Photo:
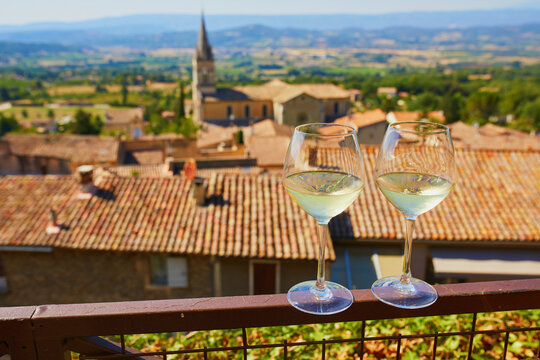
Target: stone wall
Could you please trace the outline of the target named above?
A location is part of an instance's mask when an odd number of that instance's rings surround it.
[[[4,266],[4,273],[7,279],[8,292],[0,295],[0,306],[14,306],[59,303],[72,303],[183,298],[212,296],[212,274],[209,257],[188,256],[188,278],[189,284],[187,288],[172,288],[165,286],[150,285],[150,254],[135,253],[54,249],[52,252],[26,252],[0,251],[1,260]]]

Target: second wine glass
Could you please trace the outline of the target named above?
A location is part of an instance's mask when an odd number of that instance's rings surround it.
[[[345,210],[357,197],[364,187],[365,179],[363,162],[355,130],[347,126],[331,124],[307,124],[296,127],[285,160],[283,175],[283,185],[294,201],[318,222],[319,252],[317,280],[303,282],[292,287],[287,294],[288,301],[299,310],[314,314],[333,314],[347,309],[353,303],[353,297],[350,291],[341,285],[325,280],[325,254],[329,232],[328,224],[331,219]]]
[[[430,210],[439,204],[453,189],[455,180],[455,168],[454,151],[448,127],[440,124],[427,122],[397,122],[390,125],[387,130],[377,158],[375,169],[376,185],[389,202],[404,214],[406,221],[406,236],[402,275],[383,278],[376,281],[372,286],[372,291],[378,299],[390,305],[402,308],[420,308],[428,306],[436,301],[438,295],[435,289],[426,282],[412,277],[410,266],[412,242],[415,222],[418,216]]]

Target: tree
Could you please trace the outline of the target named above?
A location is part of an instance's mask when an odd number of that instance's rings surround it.
[[[469,119],[474,120],[487,121],[489,117],[496,114],[498,110],[499,96],[497,93],[491,92],[482,91],[473,93],[469,97],[465,109]]]
[[[0,114],[0,136],[2,136],[7,133],[13,131],[17,130],[21,127],[19,123],[17,121],[14,116],[6,116],[1,113]]]
[[[180,124],[183,118],[184,120],[185,116],[185,101],[184,86],[182,81],[180,81],[179,84],[179,96],[177,104],[176,109],[175,119],[178,124]]]
[[[540,128],[540,99],[535,100],[537,101],[527,103],[524,107],[523,113],[524,117],[528,124],[530,124],[537,132]]]
[[[28,111],[25,109],[23,109],[21,113],[22,117],[24,118],[28,118]]]
[[[69,131],[74,134],[93,135],[97,135],[100,133],[103,126],[103,122],[99,116],[92,116],[92,114],[86,112],[79,108],[75,114],[73,123],[69,127]]]
[[[0,87],[0,101],[5,101],[10,100],[10,97],[8,89],[5,87]]]
[[[463,106],[463,100],[460,93],[452,94],[450,91],[443,96],[441,103],[441,108],[444,114],[447,123],[452,123],[460,120]]]
[[[121,91],[122,99],[122,105],[125,106],[127,105],[128,98],[128,94],[127,77],[126,75],[122,75],[122,81],[121,85],[122,85]]]
[[[53,119],[54,119],[55,115],[54,111],[52,109],[48,109],[47,116],[48,118]]]

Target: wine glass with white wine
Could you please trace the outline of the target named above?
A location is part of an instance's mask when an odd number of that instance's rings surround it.
[[[347,309],[353,302],[352,292],[341,285],[325,280],[325,254],[329,233],[328,224],[331,219],[345,210],[357,197],[363,188],[365,181],[364,167],[355,129],[347,126],[331,124],[307,124],[296,127],[290,143],[284,164],[283,185],[294,201],[318,222],[319,252],[317,280],[302,282],[292,287],[287,294],[288,301],[299,310],[313,314],[333,314]]]
[[[411,276],[410,264],[412,243],[415,222],[418,216],[430,210],[436,206],[450,193],[454,186],[456,177],[454,150],[449,130],[445,125],[427,122],[395,122],[388,127],[376,161],[375,172],[376,185],[389,202],[404,214],[406,221],[406,234],[402,275],[383,278],[373,283],[372,291],[377,298],[387,304],[402,308],[420,308],[428,306],[435,302],[438,296],[436,290],[427,283]]]

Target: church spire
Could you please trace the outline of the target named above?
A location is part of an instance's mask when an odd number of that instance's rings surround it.
[[[204,17],[204,13],[201,16],[201,22],[198,40],[196,48],[196,55],[197,59],[204,60],[213,60],[213,56],[211,47],[208,38],[205,26]]]

